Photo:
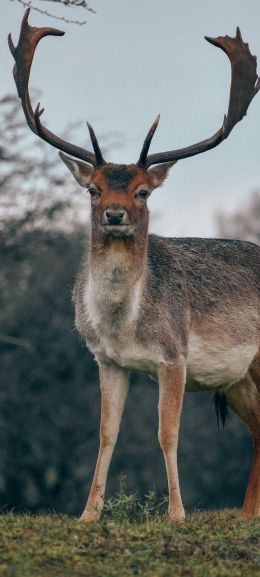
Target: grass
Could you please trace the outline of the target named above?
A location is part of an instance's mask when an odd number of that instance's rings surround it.
[[[242,521],[237,510],[225,510],[214,512],[196,512],[188,516],[184,522],[176,525],[168,522],[165,517],[158,514],[158,504],[153,492],[149,494],[145,504],[141,504],[135,495],[126,495],[121,490],[119,495],[107,502],[105,514],[101,522],[86,525],[73,518],[53,514],[37,516],[10,513],[0,516],[0,577],[130,577],[134,576],[153,577],[260,577],[260,522],[256,520]]]

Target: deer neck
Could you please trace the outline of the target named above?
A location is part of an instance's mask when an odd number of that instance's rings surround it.
[[[121,291],[130,290],[134,286],[141,281],[144,275],[146,266],[147,244],[147,236],[140,235],[119,238],[107,236],[101,237],[92,232],[91,238],[89,259],[90,269],[90,275],[93,280],[98,280],[103,287],[104,293],[111,289],[112,291],[111,297],[117,299]]]
[[[94,326],[100,325],[104,331],[105,325],[110,326],[110,330],[114,331],[118,330],[119,325],[131,324],[137,316],[145,278],[147,247],[147,236],[140,236],[120,238],[108,237],[99,237],[92,232],[89,257],[89,274],[88,291],[89,313]]]

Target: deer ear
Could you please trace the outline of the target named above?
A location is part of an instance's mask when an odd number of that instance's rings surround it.
[[[162,184],[168,175],[169,172],[171,168],[177,161],[173,161],[175,162],[170,162],[156,165],[148,170],[148,174],[150,178],[152,189],[154,189],[162,185]]]
[[[61,152],[59,152],[60,158],[62,159],[69,169],[78,183],[84,187],[88,187],[91,181],[94,170],[92,166],[78,160],[75,160]]]

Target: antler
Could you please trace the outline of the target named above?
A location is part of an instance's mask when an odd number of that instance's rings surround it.
[[[225,139],[227,138],[233,128],[246,114],[251,101],[260,88],[260,78],[256,75],[257,58],[251,54],[247,43],[243,42],[240,30],[238,27],[236,33],[235,39],[228,36],[213,38],[205,37],[208,42],[220,48],[226,53],[230,60],[232,72],[230,95],[228,113],[224,118],[223,124],[219,131],[215,133],[212,137],[185,148],[161,153],[153,154],[147,156],[150,144],[157,125],[158,121],[153,124],[147,135],[137,164],[146,168],[152,165],[167,162],[171,162],[205,152],[210,149],[215,147]]]
[[[30,7],[25,13],[22,21],[20,35],[17,47],[14,46],[10,33],[8,39],[9,46],[15,61],[13,73],[18,92],[27,122],[30,128],[34,133],[53,146],[76,157],[89,163],[94,166],[105,164],[98,142],[92,127],[88,124],[89,131],[95,154],[78,146],[72,144],[62,139],[54,134],[40,123],[40,117],[44,109],[40,109],[40,102],[33,112],[30,100],[28,88],[31,67],[35,50],[38,43],[42,38],[48,35],[63,36],[64,32],[52,28],[44,27],[46,28],[31,27],[28,22],[28,18],[30,11]]]

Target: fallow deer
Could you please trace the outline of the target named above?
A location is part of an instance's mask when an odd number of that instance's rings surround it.
[[[129,370],[137,370],[149,374],[159,382],[159,441],[164,454],[169,486],[169,519],[182,520],[184,513],[179,487],[176,452],[184,389],[195,391],[211,390],[217,393],[217,405],[223,417],[226,403],[243,420],[252,435],[254,447],[253,463],[243,508],[244,518],[260,515],[260,369],[259,328],[259,267],[260,247],[243,241],[191,238],[165,238],[148,233],[148,198],[154,189],[161,186],[170,169],[177,161],[206,151],[220,144],[247,112],[248,106],[260,87],[260,81],[256,73],[256,57],[252,56],[238,29],[235,37],[205,38],[226,53],[231,63],[232,75],[228,113],[220,129],[211,138],[182,149],[148,155],[150,143],[158,123],[158,117],[147,134],[137,163],[127,165],[113,164],[105,161],[92,127],[88,125],[94,153],[60,139],[41,124],[39,104],[33,112],[28,91],[29,75],[35,49],[39,40],[46,35],[63,35],[60,31],[50,28],[38,28],[28,25],[28,9],[23,19],[19,41],[16,49],[9,35],[9,45],[15,60],[14,77],[28,125],[34,133],[61,151],[60,155],[80,185],[88,188],[91,198],[91,241],[75,285],[73,297],[76,311],[76,325],[99,364],[101,393],[100,448],[89,498],[81,519],[86,522],[98,519],[102,511],[108,469],[117,437],[127,391]]]

